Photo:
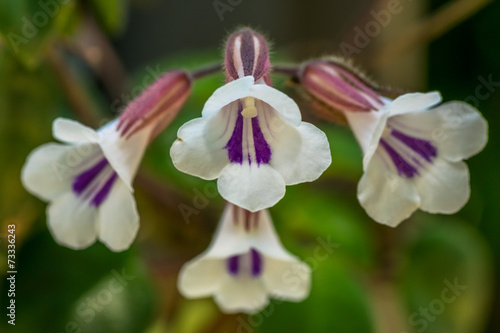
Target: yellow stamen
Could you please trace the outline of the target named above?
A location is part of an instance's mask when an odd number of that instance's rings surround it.
[[[257,116],[258,114],[257,110],[255,106],[255,102],[254,98],[250,97],[246,97],[242,99],[243,105],[243,109],[241,113],[243,117],[248,118],[253,118]]]

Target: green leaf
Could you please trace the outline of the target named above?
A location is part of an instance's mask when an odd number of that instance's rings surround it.
[[[426,224],[419,232],[415,241],[409,249],[407,261],[402,273],[402,289],[406,299],[408,311],[408,323],[414,330],[432,333],[448,332],[467,333],[482,331],[482,327],[490,300],[492,287],[491,255],[481,235],[471,226],[458,219],[426,216]]]
[[[56,27],[64,25],[63,22],[67,21],[67,17],[75,10],[76,2],[72,0],[61,3],[55,0],[29,1],[9,1],[3,2],[0,8],[1,15],[8,16],[5,23],[0,24],[0,32],[9,48],[24,65],[28,67],[33,67],[37,66],[44,50],[47,45],[56,34]]]
[[[148,276],[146,268],[133,257],[123,268],[113,268],[90,289],[77,300],[70,311],[71,315],[68,320],[83,333],[99,333],[116,332],[129,333],[142,332],[152,322],[156,300],[155,293]]]

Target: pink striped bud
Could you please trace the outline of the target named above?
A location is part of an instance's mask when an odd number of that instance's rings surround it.
[[[225,58],[226,83],[246,76],[253,76],[256,81],[262,78],[270,85],[269,71],[270,69],[269,50],[268,45],[263,36],[248,28],[244,28],[232,34],[226,43]]]
[[[122,137],[130,137],[135,133],[150,125],[154,126],[151,135],[151,140],[159,134],[173,120],[184,103],[189,96],[191,89],[191,77],[186,73],[179,70],[174,70],[164,74],[151,85],[129,104],[120,117],[117,129],[120,133]]]
[[[299,73],[299,77],[302,87],[313,96],[329,106],[341,111],[367,111],[380,109],[385,104],[379,94],[374,90],[374,86],[355,71],[337,60],[321,60],[309,61],[303,65]]]

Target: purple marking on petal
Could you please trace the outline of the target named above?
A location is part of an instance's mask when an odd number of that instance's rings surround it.
[[[229,274],[234,276],[238,274],[239,268],[239,256],[233,256],[227,259],[227,269]]]
[[[432,158],[437,156],[437,148],[429,141],[409,136],[399,131],[393,129],[391,133],[394,136],[429,162],[431,162]]]
[[[110,177],[97,193],[92,200],[91,204],[97,207],[101,205],[107,197],[114,183],[117,178],[117,174],[118,173],[114,172],[113,173]]]
[[[398,171],[398,174],[403,177],[410,178],[417,174],[418,176],[418,171],[415,167],[410,164],[384,140],[381,138],[380,142],[391,158]]]
[[[229,159],[231,163],[237,163],[242,164],[243,158],[242,146],[243,132],[243,116],[241,115],[242,107],[241,103],[239,103],[238,111],[238,115],[236,121],[231,137],[224,148],[227,149]]]
[[[257,164],[259,165],[263,163],[266,164],[270,162],[271,156],[271,150],[269,145],[265,139],[263,134],[259,125],[258,117],[254,117],[252,120],[252,125],[255,151]]]
[[[263,267],[262,256],[255,250],[253,249],[252,248],[250,253],[251,255],[251,260],[252,276],[255,277],[259,277],[262,272],[262,265]]]
[[[72,189],[77,195],[81,195],[82,193],[89,185],[100,172],[108,165],[108,161],[104,158],[92,167],[86,170],[77,176],[74,181],[72,185]]]

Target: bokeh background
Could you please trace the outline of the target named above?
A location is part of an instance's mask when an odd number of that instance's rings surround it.
[[[473,0],[355,0],[351,1],[251,0],[132,1],[108,0],[0,0],[0,268],[1,332],[147,332],[292,332],[393,333],[411,332],[444,333],[500,332],[500,228],[499,125],[500,115],[500,5],[498,1]],[[489,122],[490,136],[486,150],[469,160],[472,193],[469,203],[458,213],[451,216],[416,213],[396,229],[378,225],[367,216],[356,200],[356,184],[362,173],[360,150],[348,128],[316,118],[284,76],[272,76],[276,86],[298,99],[306,118],[324,130],[329,137],[334,163],[317,182],[288,187],[286,197],[270,210],[284,246],[310,264],[314,273],[310,297],[301,303],[274,302],[255,316],[222,314],[211,299],[185,300],[176,289],[177,275],[182,264],[204,250],[208,245],[225,202],[211,191],[215,185],[178,172],[172,165],[168,152],[180,124],[199,115],[204,102],[223,81],[222,73],[196,82],[194,92],[178,117],[148,150],[135,183],[141,226],[136,242],[126,251],[115,254],[99,243],[79,252],[56,245],[46,228],[45,203],[28,194],[20,184],[20,170],[30,150],[51,140],[51,122],[58,116],[73,118],[96,128],[113,118],[159,73],[177,67],[189,69],[220,61],[225,37],[238,27],[247,25],[259,30],[273,42],[272,62],[287,64],[329,54],[347,55],[381,85],[414,91],[440,90],[446,100],[465,100],[478,108]],[[16,225],[16,327],[7,324],[7,227],[10,223]],[[206,199],[187,220],[179,211],[179,204],[191,205],[200,192]],[[326,258],[315,256],[315,250],[328,240],[338,245]],[[450,283],[462,285],[452,301],[441,296]],[[399,9],[384,21],[377,13],[392,8]],[[122,289],[110,289],[110,281],[119,275]],[[357,35],[371,29],[366,43]],[[35,22],[34,30],[25,26]]]

